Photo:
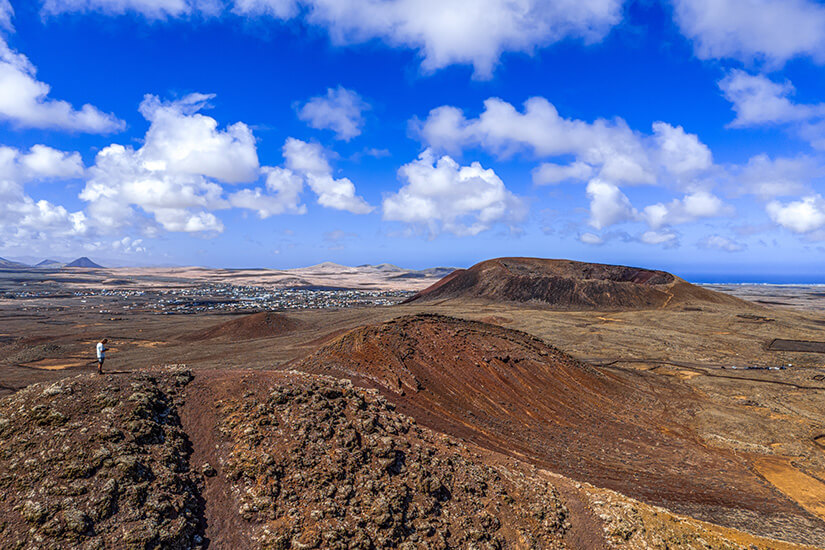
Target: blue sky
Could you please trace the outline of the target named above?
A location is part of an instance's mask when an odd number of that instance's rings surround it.
[[[349,264],[390,262],[409,267],[465,266],[490,257],[509,255],[557,257],[664,268],[700,280],[820,280],[825,238],[825,102],[825,4],[808,0],[564,0],[553,3],[527,0],[0,0],[0,256],[30,260],[87,255],[110,265],[204,265],[224,267],[292,267],[327,261]]]

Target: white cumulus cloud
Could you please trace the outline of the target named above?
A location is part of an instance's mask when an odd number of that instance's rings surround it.
[[[732,169],[733,176],[737,186],[736,192],[753,194],[762,199],[767,199],[783,196],[799,195],[810,189],[812,183],[825,176],[825,164],[815,157],[800,155],[796,157],[780,157],[772,158],[765,154],[761,154],[750,158],[746,164]]]
[[[215,119],[199,113],[214,96],[205,94],[191,94],[177,101],[162,102],[155,96],[147,95],[140,106],[140,111],[151,124],[141,151],[142,161],[152,170],[184,174],[197,174],[229,183],[249,182],[257,179],[259,165],[254,136],[248,126],[241,122],[230,125],[224,130],[217,130],[218,123]]]
[[[579,236],[579,240],[583,243],[591,245],[600,245],[604,243],[604,239],[600,236],[589,232],[585,232]]]
[[[674,246],[678,244],[678,236],[674,232],[666,230],[664,231],[658,231],[650,230],[643,233],[639,238],[640,241],[646,244],[655,245],[665,245]]]
[[[370,212],[374,209],[361,197],[356,195],[355,185],[347,178],[335,179],[324,148],[317,144],[307,142],[293,138],[288,138],[283,148],[283,152],[287,168],[305,178],[308,185],[317,196],[318,203],[323,206],[334,209],[348,211],[355,214],[365,214]]]
[[[771,219],[779,225],[796,233],[809,233],[825,226],[825,200],[820,194],[814,194],[785,204],[779,201],[773,201],[767,204],[766,210]]]
[[[260,188],[244,189],[230,195],[229,200],[232,206],[256,211],[261,219],[284,213],[306,214],[306,207],[300,203],[300,194],[304,187],[303,178],[290,170],[278,167],[264,167],[263,171],[266,176],[266,189],[271,193],[267,193]]]
[[[298,110],[298,115],[300,119],[308,123],[310,127],[318,129],[328,129],[335,132],[337,139],[348,141],[361,134],[364,123],[363,112],[371,107],[355,92],[339,86],[337,89],[329,88],[325,96],[313,97]]]
[[[652,149],[654,156],[658,156],[659,164],[671,174],[682,177],[689,176],[705,171],[711,168],[713,164],[712,154],[708,146],[701,142],[695,134],[689,134],[680,126],[673,126],[664,122],[654,122],[652,126],[653,132],[653,141],[656,145]]]
[[[589,224],[596,229],[602,229],[611,225],[628,221],[635,221],[638,217],[638,213],[629,200],[615,184],[598,179],[593,179],[587,184],[586,193],[590,201],[590,215]]]
[[[61,151],[39,144],[31,147],[26,154],[12,147],[0,146],[0,178],[21,183],[41,179],[68,179],[82,176],[84,169],[83,163],[79,153]]]
[[[166,231],[223,231],[223,224],[209,210],[227,207],[222,195],[222,187],[199,174],[172,173],[147,166],[142,157],[142,151],[119,145],[111,145],[98,152],[94,166],[89,169],[90,176],[79,197],[89,203],[87,210],[93,221],[103,230],[112,230],[135,224],[137,218],[131,206],[136,206],[153,216],[155,221]]]
[[[511,193],[492,169],[484,169],[477,161],[468,166],[461,166],[449,156],[436,157],[428,148],[415,160],[399,168],[399,178],[404,184],[397,193],[386,196],[383,202],[383,219],[390,221],[398,221],[427,228],[432,237],[443,231],[459,235],[475,235],[490,228],[497,223],[517,224],[525,217],[527,209],[523,200]]]
[[[721,199],[708,192],[700,191],[688,195],[681,199],[674,199],[667,203],[659,203],[645,207],[643,211],[642,217],[653,230],[658,230],[663,227],[693,222],[699,219],[717,217],[731,213],[730,208],[725,206]]]
[[[49,98],[50,86],[36,79],[36,70],[27,57],[10,49],[4,40],[0,37],[0,119],[4,119],[19,127],[34,128],[50,128],[89,133],[109,133],[121,130],[125,127],[125,123],[114,116],[103,112],[88,103],[76,110],[69,102]]]
[[[565,39],[578,39],[591,44],[604,37],[622,18],[622,0],[476,0],[472,2],[461,0],[137,0],[44,0],[42,10],[45,15],[93,11],[111,15],[138,13],[150,19],[218,14],[228,8],[237,15],[247,17],[270,17],[280,21],[301,16],[306,23],[325,29],[336,45],[358,44],[378,39],[393,47],[416,50],[422,59],[422,70],[430,72],[455,64],[472,65],[476,77],[488,78],[504,52],[518,52],[531,54],[537,49]]]
[[[253,135],[245,124],[237,123],[220,130],[216,120],[200,113],[212,95],[192,94],[177,101],[161,102],[156,96],[146,96],[139,109],[150,125],[140,149],[113,144],[99,152],[80,197],[89,203],[87,210],[93,222],[103,230],[113,230],[135,223],[133,205],[153,216],[155,222],[166,231],[201,232],[221,232],[224,224],[210,211],[229,207],[229,203],[224,198],[221,182],[231,184],[254,181],[258,178],[259,164]]]
[[[334,43],[342,44],[359,43],[378,38],[392,45],[418,50],[423,59],[422,69],[432,71],[454,64],[468,64],[473,66],[477,77],[488,78],[503,52],[520,52],[531,53],[537,48],[568,38],[577,38],[589,42],[597,41],[621,20],[622,0],[558,0],[551,2],[536,0],[476,0],[472,2],[456,0],[303,0],[309,10],[308,21],[327,28]]]
[[[676,21],[684,35],[693,41],[696,54],[702,59],[717,58],[733,58],[745,61],[760,60],[776,65],[798,56],[809,56],[819,62],[825,60],[825,6],[813,0],[674,0]]]
[[[811,118],[825,116],[825,104],[809,105],[794,103],[790,98],[795,92],[793,85],[788,81],[777,83],[762,75],[752,75],[740,70],[734,70],[718,83],[724,95],[733,105],[736,116],[730,127],[742,127],[785,123],[806,120]]]
[[[477,118],[467,119],[462,110],[452,106],[442,106],[431,111],[425,121],[415,124],[419,136],[426,145],[440,151],[456,154],[468,148],[476,147],[501,157],[507,157],[521,151],[543,158],[574,156],[575,160],[570,164],[545,163],[536,169],[533,175],[535,184],[548,184],[568,180],[587,180],[592,175],[612,183],[641,184],[671,183],[678,186],[690,187],[698,176],[713,168],[711,151],[696,135],[687,133],[682,127],[660,122],[653,123],[651,135],[636,133],[621,119],[587,121],[562,117],[553,104],[540,96],[527,99],[521,112],[509,103],[497,98],[490,98],[484,102],[484,110]]]
[[[85,214],[81,212],[70,212],[64,207],[45,200],[36,200],[26,193],[25,184],[36,181],[74,178],[83,175],[83,165],[79,154],[60,151],[41,145],[35,145],[27,152],[0,145],[0,238],[6,248],[18,248],[35,247],[37,242],[52,244],[84,236],[89,230]]]

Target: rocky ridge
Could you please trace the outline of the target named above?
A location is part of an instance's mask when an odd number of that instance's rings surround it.
[[[0,502],[0,548],[199,548],[202,541],[202,511],[197,480],[188,466],[189,444],[176,413],[176,403],[191,376],[186,370],[174,370],[161,373],[109,378],[82,376],[65,379],[50,385],[33,385],[0,401],[0,484],[4,497]]]
[[[185,368],[173,367],[106,377],[84,374],[49,385],[36,384],[0,401],[0,541],[0,548],[40,549],[77,548],[183,549],[214,548],[368,548],[661,549],[786,550],[803,547],[757,538],[680,517],[609,491],[578,483],[420,426],[376,391],[356,386],[348,381],[293,371],[221,371],[192,373]]]

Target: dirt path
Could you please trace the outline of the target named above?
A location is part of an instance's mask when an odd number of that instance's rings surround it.
[[[593,511],[585,504],[588,500],[585,494],[570,480],[547,472],[548,477],[556,488],[569,512],[571,527],[565,536],[565,541],[572,550],[609,550],[609,547],[603,536],[604,531],[602,523]]]
[[[228,379],[227,375],[212,371],[200,371],[187,387],[185,403],[180,409],[181,422],[193,446],[193,451],[190,461],[194,468],[200,469],[207,462],[218,471],[220,467],[220,438],[215,411],[216,402],[220,399],[219,393],[224,390]],[[205,533],[209,548],[248,548],[250,542],[243,537],[238,525],[244,521],[238,513],[239,504],[231,493],[229,485],[223,475],[206,476],[202,495],[205,500]]]

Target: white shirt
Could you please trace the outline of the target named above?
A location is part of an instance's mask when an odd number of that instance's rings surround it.
[[[106,358],[105,357],[105,348],[102,342],[98,342],[100,343],[97,343],[96,350],[98,359]]]

